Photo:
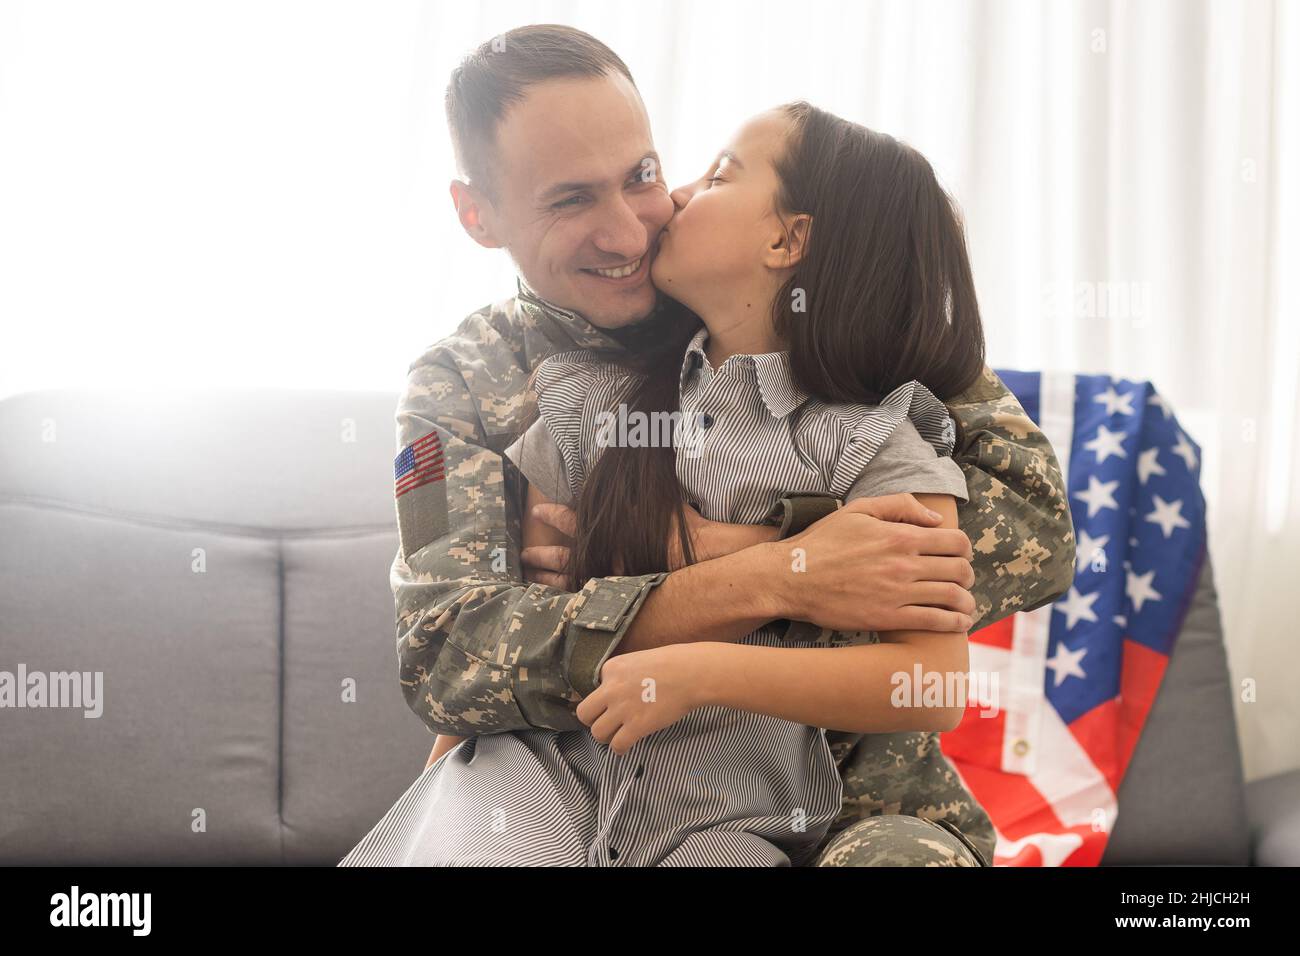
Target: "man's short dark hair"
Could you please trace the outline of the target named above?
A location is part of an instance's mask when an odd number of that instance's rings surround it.
[[[548,79],[571,77],[598,77],[616,71],[635,85],[628,67],[610,48],[585,32],[563,25],[543,24],[518,27],[487,41],[470,53],[452,73],[444,102],[457,165],[469,181],[492,195],[490,155],[494,146],[497,126],[510,107],[524,98],[530,86]]]

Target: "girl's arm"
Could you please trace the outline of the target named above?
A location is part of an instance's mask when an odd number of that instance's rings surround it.
[[[697,699],[702,703],[728,706],[828,729],[860,733],[952,730],[960,722],[965,710],[965,679],[970,666],[966,632],[891,631],[880,633],[880,643],[836,648],[785,648],[711,642],[696,644],[699,657]],[[952,495],[917,494],[917,501],[942,515],[941,528],[958,528],[956,500]],[[935,583],[934,605],[950,604],[949,585]],[[806,561],[816,561],[816,554],[807,554]],[[935,700],[935,684],[943,693]]]
[[[780,537],[780,529],[771,525],[754,525],[726,523],[703,518],[695,508],[684,505],[687,527],[696,561],[702,562],[740,551],[757,544],[774,541]],[[680,570],[685,564],[675,521],[669,533],[668,549],[669,571]]]

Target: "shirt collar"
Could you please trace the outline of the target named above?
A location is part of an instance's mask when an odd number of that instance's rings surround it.
[[[796,385],[790,370],[788,350],[754,355],[740,354],[730,357],[753,366],[762,401],[774,418],[783,418],[804,403],[810,397]],[[708,338],[708,328],[701,328],[691,340],[684,357],[680,383],[683,390],[692,373],[708,364],[708,359],[705,350]]]

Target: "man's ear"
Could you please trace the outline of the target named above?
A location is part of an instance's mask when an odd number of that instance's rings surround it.
[[[766,249],[764,264],[770,268],[777,269],[791,268],[799,263],[807,249],[811,231],[812,217],[808,214],[802,213],[797,215],[778,232]]]
[[[501,248],[503,243],[496,238],[491,222],[492,214],[491,204],[479,191],[466,182],[459,180],[451,180],[449,191],[461,225],[467,234],[476,242],[486,248]]]

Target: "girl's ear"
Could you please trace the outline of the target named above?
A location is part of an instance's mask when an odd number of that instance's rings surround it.
[[[795,216],[773,240],[766,250],[764,265],[773,269],[782,269],[791,268],[798,264],[807,250],[812,221],[811,215],[802,213]]]

